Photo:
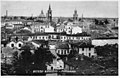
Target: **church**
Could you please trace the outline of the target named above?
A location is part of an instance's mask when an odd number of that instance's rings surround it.
[[[52,22],[52,12],[50,4],[49,3],[49,8],[46,14],[46,17],[45,15],[42,9],[40,14],[36,19],[36,21],[42,22],[47,21],[48,22]]]

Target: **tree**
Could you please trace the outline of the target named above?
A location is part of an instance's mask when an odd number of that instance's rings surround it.
[[[99,21],[96,19],[94,20],[96,25],[98,25]]]
[[[109,24],[108,20],[106,18],[104,22],[105,24]]]
[[[34,69],[45,70],[46,70],[46,62],[50,62],[48,63],[52,62],[53,56],[50,52],[50,51],[42,47],[39,47],[41,48],[37,48],[39,49],[35,51],[34,58],[34,63],[36,68]]]
[[[69,55],[68,56],[69,59],[75,56],[77,52],[75,50],[71,50]]]
[[[32,58],[33,56],[31,52],[30,51],[30,46],[26,45],[20,48],[24,51],[21,52],[17,61],[17,63],[15,67],[15,68],[16,73],[14,74],[19,75],[25,75],[29,74],[33,60]]]

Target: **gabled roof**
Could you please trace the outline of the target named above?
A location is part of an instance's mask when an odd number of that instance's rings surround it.
[[[37,44],[48,44],[48,41],[42,40],[34,40],[30,41],[33,42]]]
[[[93,45],[88,43],[80,42],[78,43],[72,43],[70,44],[81,48],[90,48],[95,46]]]
[[[90,36],[92,35],[85,33],[87,32],[82,32],[84,33],[72,34],[67,34],[67,36]]]
[[[25,34],[29,33],[27,34],[32,33],[30,30],[22,29],[17,31],[16,32],[16,33],[20,33],[21,35],[21,33]]]
[[[35,47],[32,43],[28,42],[29,43],[25,43],[21,48],[21,50],[28,50],[35,49]]]
[[[61,24],[62,25],[60,25],[55,28],[60,29],[65,29],[65,26]]]
[[[69,49],[69,45],[64,43],[58,43],[60,44],[56,44],[56,49]]]

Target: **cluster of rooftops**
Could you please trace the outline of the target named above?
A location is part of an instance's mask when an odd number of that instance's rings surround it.
[[[58,35],[71,36],[91,36],[91,35],[86,33],[86,32],[75,34],[67,34],[64,32],[60,33],[56,32],[49,32],[45,33],[28,33],[20,34],[22,33],[18,34],[12,34],[12,36],[21,36],[19,35],[27,36],[31,36],[44,35],[50,35],[50,34],[54,35]]]

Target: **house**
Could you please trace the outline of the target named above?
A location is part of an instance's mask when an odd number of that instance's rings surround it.
[[[15,28],[13,29],[19,29],[23,27],[24,27],[24,21],[26,20],[20,19],[14,19],[6,21],[6,24],[9,24],[7,25]]]
[[[38,33],[36,32],[44,33],[45,31],[45,29],[44,29],[46,25],[47,24],[36,22],[32,25],[31,24],[32,33]]]
[[[66,32],[65,27],[65,25],[61,24],[56,27],[56,32],[61,33],[62,32]]]
[[[45,28],[45,33],[49,33],[47,32],[52,33],[54,32],[54,27],[50,25],[52,24],[48,23]]]
[[[80,54],[90,57],[98,55],[95,53],[95,49],[93,45],[84,43],[83,43],[79,45],[78,46],[78,50],[79,54]]]
[[[41,47],[46,48],[48,48],[48,41],[40,40],[33,40],[29,42],[33,44],[31,45],[33,45],[37,48]]]
[[[56,53],[60,56],[64,56],[65,54],[65,56],[69,54],[71,49],[70,45],[66,43],[58,43],[60,44],[56,44]]]
[[[8,43],[7,46],[11,48],[15,48],[15,47],[19,49],[21,48],[24,42],[20,41],[15,42],[17,41],[12,41]]]
[[[32,32],[35,33],[43,33],[54,32],[54,28],[53,25],[52,27],[50,23],[46,22],[45,23],[35,22],[35,23],[31,25]]]
[[[82,33],[82,28],[77,25],[73,25],[72,30],[72,34]]]
[[[71,45],[72,49],[76,51],[77,52],[79,53],[77,54],[81,54],[88,57],[92,57],[97,55],[95,52],[95,50],[94,45],[93,45],[89,43],[81,42],[77,42],[79,43],[71,43]]]
[[[92,44],[95,46],[103,46],[107,44],[116,44],[117,43],[118,45],[118,37],[108,37],[110,38],[100,37],[102,38],[97,38],[92,40]]]
[[[58,58],[59,59],[53,59],[53,62],[51,64],[47,64],[47,70],[63,70],[64,68],[64,62],[62,60]]]

